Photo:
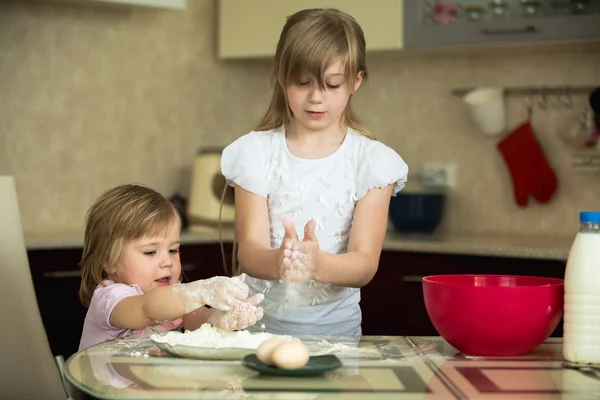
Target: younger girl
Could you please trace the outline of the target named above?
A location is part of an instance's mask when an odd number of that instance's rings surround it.
[[[99,198],[88,212],[81,265],[82,276],[80,299],[83,305],[89,307],[85,320],[79,350],[108,340],[155,331],[173,330],[182,327],[192,330],[207,322],[225,329],[243,329],[253,324],[262,317],[262,309],[255,307],[262,299],[262,294],[248,298],[249,290],[242,277],[231,278],[217,277],[184,284],[179,282],[181,270],[179,252],[181,223],[175,207],[160,194],[148,188],[134,185],[123,185],[108,191]],[[208,304],[212,309],[202,308]]]
[[[222,173],[235,188],[236,236],[239,244],[238,257],[241,267],[250,277],[247,282],[252,291],[265,293],[263,323],[268,331],[283,334],[361,335],[360,288],[368,283],[376,273],[387,224],[389,201],[405,184],[408,167],[395,151],[375,140],[359,122],[350,105],[350,100],[367,78],[364,34],[354,18],[335,9],[310,9],[298,12],[287,19],[277,46],[274,62],[274,91],[269,109],[256,129],[238,139],[224,150],[221,163]]]

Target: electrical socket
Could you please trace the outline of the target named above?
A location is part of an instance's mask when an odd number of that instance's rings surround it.
[[[421,172],[421,184],[426,187],[432,187],[437,188],[442,187],[447,188],[451,188],[455,187],[456,181],[455,165],[451,163],[450,164],[438,163],[425,163]]]

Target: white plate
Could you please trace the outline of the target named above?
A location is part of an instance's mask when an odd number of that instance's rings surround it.
[[[240,348],[225,348],[203,347],[179,345],[171,345],[163,342],[153,341],[158,348],[170,354],[181,357],[188,358],[211,360],[240,360],[247,355],[255,353],[256,349]]]
[[[152,340],[155,345],[160,349],[168,353],[179,357],[210,360],[242,360],[246,355],[255,353],[257,349],[245,348],[224,348],[204,347],[180,345],[171,345],[167,343]],[[334,350],[330,344],[325,344],[318,342],[309,342],[305,343],[309,349],[311,356],[317,356],[329,354]]]

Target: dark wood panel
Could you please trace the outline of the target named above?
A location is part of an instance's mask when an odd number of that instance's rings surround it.
[[[53,355],[63,355],[67,357],[76,351],[78,347],[86,311],[85,307],[80,304],[78,297],[79,288],[81,279],[78,273],[79,269],[78,265],[81,258],[82,248],[76,249],[37,250],[27,251],[40,312]]]
[[[181,246],[181,260],[183,272],[182,281],[186,282],[213,277],[222,275],[231,276],[231,258],[232,244],[228,243],[224,244],[226,257],[225,264],[222,257],[221,246],[218,244],[210,244],[188,245]]]
[[[563,278],[566,263],[561,261],[471,256],[384,251],[381,257],[379,269],[374,279],[362,291],[361,307],[363,312],[363,335],[438,335],[429,319],[425,307],[421,280],[423,276],[446,274],[502,274],[539,276]],[[553,334],[553,336],[562,336],[562,321]]]

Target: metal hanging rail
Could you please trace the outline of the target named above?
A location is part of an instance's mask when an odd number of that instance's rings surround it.
[[[505,95],[528,95],[532,96],[537,95],[561,95],[584,94],[588,94],[598,87],[600,84],[595,86],[591,85],[579,86],[564,85],[560,86],[533,86],[511,87],[507,87],[503,88]],[[464,88],[455,88],[451,91],[454,96],[463,96],[470,91],[477,88],[473,87],[468,87]]]

